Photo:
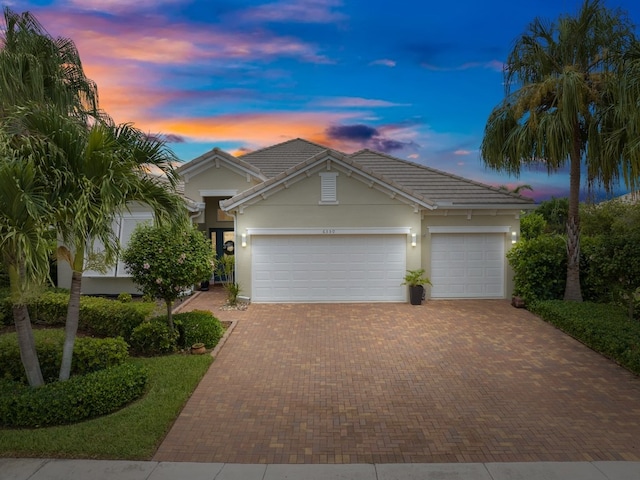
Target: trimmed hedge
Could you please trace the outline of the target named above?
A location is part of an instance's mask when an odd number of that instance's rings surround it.
[[[3,426],[14,427],[41,427],[73,423],[114,412],[142,396],[147,385],[147,372],[140,367],[130,363],[120,365],[81,376],[73,377],[67,381],[48,384],[38,388],[31,388],[19,383],[6,380],[0,381],[0,421]]]
[[[558,300],[535,302],[528,307],[531,311],[568,334],[635,373],[640,375],[640,323],[629,320],[623,308],[609,304],[597,304],[589,302],[566,302]]]
[[[224,334],[224,328],[220,321],[209,311],[196,310],[172,315],[175,329],[172,333],[169,328],[166,315],[156,317],[144,322],[135,328],[131,336],[130,344],[135,354],[147,356],[159,355],[171,353],[178,349],[188,350],[195,343],[203,343],[208,350],[215,347]]]
[[[151,315],[155,307],[153,303],[136,302],[126,303],[99,297],[81,296],[80,304],[79,329],[94,335],[108,337],[121,337],[128,340],[134,328]],[[53,326],[62,326],[66,323],[67,308],[70,294],[47,291],[28,304],[29,311],[32,322]],[[11,303],[5,298],[0,304],[0,314],[4,315],[4,323],[8,324],[12,323]]]
[[[146,356],[162,355],[172,353],[176,350],[179,336],[178,331],[170,329],[167,322],[155,318],[148,321],[144,321],[133,330],[130,340],[130,344],[134,354]]]
[[[82,375],[124,363],[128,357],[128,345],[122,338],[105,338],[77,337],[75,341],[71,375]],[[45,382],[53,382],[57,380],[62,359],[62,353],[64,341],[64,329],[46,329],[44,330],[35,330],[34,335],[38,357]],[[17,338],[17,334],[13,332],[0,336],[0,378],[26,383],[26,378],[20,355]]]
[[[210,311],[197,310],[181,313],[173,315],[173,320],[180,334],[178,341],[178,346],[184,349],[188,349],[195,343],[203,343],[208,350],[215,347],[224,334],[224,328],[219,320]]]

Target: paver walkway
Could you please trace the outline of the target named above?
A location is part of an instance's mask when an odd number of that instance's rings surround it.
[[[221,311],[222,297],[217,289],[195,299],[186,308],[210,308],[219,318],[237,320],[236,327],[157,452],[153,460],[240,463],[301,463],[496,462],[640,460],[640,379],[523,310],[513,308],[505,301],[432,301],[418,307],[405,304],[359,304],[251,305],[247,311]]]

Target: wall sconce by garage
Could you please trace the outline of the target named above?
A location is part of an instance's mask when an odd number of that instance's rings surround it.
[[[512,231],[511,234],[511,242],[512,244],[516,244],[518,240],[518,235],[516,231]]]
[[[247,235],[246,233],[242,233],[241,236],[241,245],[242,247],[246,247],[247,245]]]
[[[417,235],[416,233],[412,233],[411,236],[411,246],[414,247],[417,245]]]

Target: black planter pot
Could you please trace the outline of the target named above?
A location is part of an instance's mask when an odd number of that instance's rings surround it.
[[[411,305],[421,305],[422,303],[423,296],[424,292],[424,288],[421,284],[416,286],[411,286],[409,287],[410,297],[410,301]]]
[[[209,290],[210,282],[209,280],[205,280],[207,281],[202,281],[200,285],[200,291],[207,291]]]

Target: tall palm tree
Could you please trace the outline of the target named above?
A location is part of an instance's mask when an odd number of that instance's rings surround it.
[[[36,231],[44,232],[51,223],[43,220],[42,198],[46,192],[50,193],[51,180],[59,177],[60,171],[43,172],[41,160],[57,155],[50,150],[51,144],[35,138],[16,127],[16,121],[24,114],[43,105],[55,106],[61,113],[83,119],[93,116],[99,116],[96,85],[84,75],[78,53],[73,42],[65,38],[52,38],[29,12],[18,14],[6,7],[3,12],[5,21],[0,32],[0,117],[3,121],[3,152],[2,156],[4,181],[17,188],[2,187],[3,206],[23,202],[31,207],[13,211],[9,209],[0,216],[0,242],[3,246],[3,257],[9,271],[13,271],[14,296],[18,302],[14,314],[21,355],[31,385],[41,385],[40,369],[28,319],[28,314],[22,293],[23,287],[40,278],[44,245],[36,240]],[[14,255],[23,259],[23,263],[11,264]],[[6,248],[13,251],[12,255],[6,255]],[[11,219],[7,214],[22,215]],[[19,168],[22,161],[24,169]],[[48,185],[43,191],[42,185]]]
[[[47,229],[52,219],[52,210],[48,200],[48,187],[53,184],[51,177],[45,183],[35,160],[28,152],[44,149],[22,144],[26,152],[21,153],[18,145],[9,146],[12,140],[5,131],[0,129],[0,209],[0,255],[9,275],[13,315],[18,338],[21,357],[29,385],[35,387],[44,383],[37,355],[29,314],[26,303],[29,296],[34,288],[43,284],[48,275],[51,232]]]
[[[52,106],[26,113],[22,118],[22,126],[33,136],[41,136],[59,155],[47,157],[42,167],[47,170],[61,172],[65,179],[56,189],[52,188],[49,200],[54,208],[55,228],[63,245],[58,250],[59,258],[68,262],[72,270],[71,290],[65,327],[66,332],[59,380],[69,379],[73,348],[78,327],[82,274],[88,265],[86,259],[95,257],[93,246],[97,239],[102,246],[105,264],[113,264],[118,250],[118,242],[112,229],[113,220],[133,202],[149,205],[154,210],[156,221],[182,222],[186,220],[184,202],[175,192],[176,175],[173,167],[174,155],[161,140],[147,136],[130,125],[116,125],[98,122],[89,127],[81,120],[61,114]],[[151,168],[163,173],[162,177],[148,174]]]
[[[599,183],[610,189],[617,178],[621,162],[633,161],[627,170],[631,183],[637,182],[640,172],[640,163],[637,153],[633,159],[622,154],[632,146],[611,148],[611,133],[619,130],[621,126],[633,120],[638,135],[639,110],[630,108],[616,109],[617,116],[611,112],[611,105],[619,102],[620,86],[624,79],[624,57],[636,43],[633,27],[622,12],[607,10],[601,0],[585,0],[577,16],[562,16],[552,24],[536,18],[517,40],[506,62],[504,72],[506,89],[505,100],[492,111],[486,125],[480,152],[485,164],[494,169],[519,176],[523,165],[543,163],[551,174],[569,165],[569,208],[567,226],[567,246],[568,260],[565,299],[582,301],[579,272],[580,235],[579,203],[582,161],[586,162],[588,186]]]
[[[13,111],[17,107],[23,108],[28,104],[37,105],[50,104],[59,106],[62,112],[82,117],[98,113],[98,96],[96,84],[85,76],[77,48],[71,39],[60,37],[52,38],[34,16],[28,12],[16,13],[6,6],[3,11],[5,23],[0,35],[0,64],[2,68],[0,76],[0,112],[3,116]]]

